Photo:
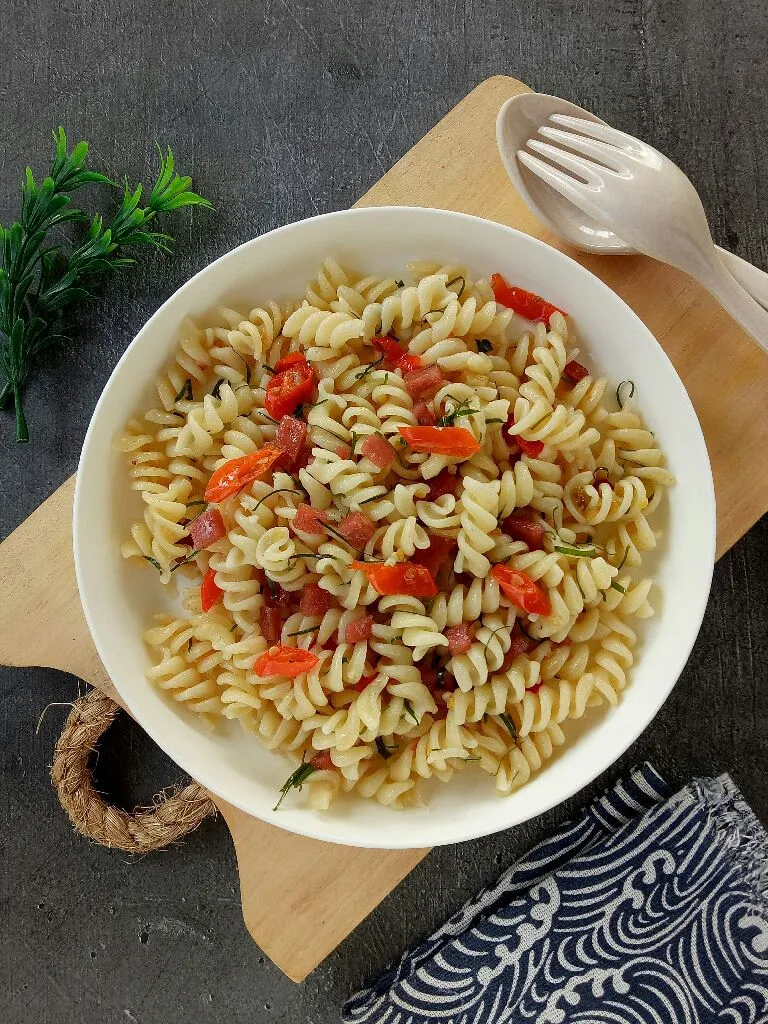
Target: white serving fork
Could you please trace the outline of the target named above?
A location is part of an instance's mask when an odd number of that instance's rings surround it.
[[[687,176],[663,154],[639,140],[600,122],[563,113],[552,113],[515,153],[518,161],[582,211],[638,251],[690,274],[711,292],[762,348],[768,351],[768,313],[732,276],[717,253],[699,195]],[[504,146],[501,114],[499,121],[499,146]],[[501,150],[505,162],[515,158],[512,152]]]

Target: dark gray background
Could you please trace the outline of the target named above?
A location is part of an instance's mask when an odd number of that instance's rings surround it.
[[[768,7],[760,0],[710,0],[703,14],[699,0],[545,0],[408,4],[329,0],[303,6],[294,1],[190,0],[86,3],[8,0],[0,26],[0,221],[16,216],[19,182],[26,161],[42,173],[50,158],[50,130],[58,125],[92,142],[93,163],[109,173],[149,181],[154,167],[153,140],[172,145],[180,166],[215,203],[216,213],[184,211],[167,224],[180,243],[172,259],[149,257],[71,320],[78,342],[50,364],[27,393],[31,443],[23,448],[12,442],[12,420],[0,417],[0,530],[5,536],[73,471],[92,408],[116,360],[145,319],[190,275],[241,241],[287,221],[348,206],[475,85],[492,74],[507,73],[582,104],[661,148],[686,169],[700,189],[718,241],[761,266],[768,266],[765,190],[768,185],[768,91],[765,54]],[[301,987],[287,980],[253,945],[241,921],[233,851],[223,822],[208,822],[182,846],[140,860],[109,852],[74,836],[48,782],[47,768],[66,708],[51,708],[36,735],[37,718],[48,702],[73,700],[79,683],[55,671],[0,671],[2,882],[0,893],[0,1015],[6,1024],[224,1022],[319,1024],[336,1020],[343,999],[462,902],[623,768],[647,756],[677,784],[696,774],[730,770],[763,820],[768,820],[768,707],[764,698],[768,577],[765,520],[719,563],[704,627],[689,665],[663,711],[620,764],[569,804],[515,831],[432,853]],[[178,771],[124,718],[103,745],[97,772],[103,787],[130,807],[176,777]]]

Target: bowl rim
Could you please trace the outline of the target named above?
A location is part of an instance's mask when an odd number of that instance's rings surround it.
[[[94,646],[125,708],[160,748],[182,769],[212,793],[244,813],[289,832],[338,845],[376,849],[409,849],[448,845],[491,835],[536,818],[573,797],[616,763],[654,719],[678,681],[699,635],[711,587],[716,551],[716,503],[711,464],[703,431],[687,390],[665,350],[640,317],[617,292],[571,256],[540,239],[501,222],[461,212],[431,207],[389,205],[343,209],[313,216],[279,226],[243,242],[209,262],[172,293],[142,325],[116,363],[95,406],[83,442],[77,468],[72,519],[73,550],[79,598]],[[556,796],[546,798],[536,811],[489,822],[487,827],[456,828],[456,834],[446,838],[426,839],[419,837],[406,843],[392,839],[387,831],[372,841],[364,838],[353,842],[346,836],[334,835],[333,818],[326,818],[329,828],[314,827],[315,816],[307,815],[298,823],[280,821],[273,811],[262,815],[218,787],[216,769],[209,773],[205,765],[200,768],[179,746],[174,737],[169,738],[136,713],[129,686],[126,693],[117,680],[121,673],[97,629],[91,607],[98,595],[89,595],[80,550],[85,538],[81,536],[83,489],[87,463],[102,408],[106,405],[130,351],[176,299],[191,289],[216,266],[273,235],[299,231],[308,223],[383,214],[410,212],[488,224],[550,254],[555,262],[565,261],[594,288],[608,294],[623,306],[626,314],[667,362],[669,372],[677,379],[699,432],[708,473],[702,482],[702,507],[707,514],[709,541],[706,554],[708,569],[691,616],[691,639],[675,649],[675,656],[670,661],[666,684],[625,732],[622,750],[601,755],[598,749],[583,770],[574,774],[576,781],[560,788]],[[427,822],[420,827],[422,832],[430,830]]]

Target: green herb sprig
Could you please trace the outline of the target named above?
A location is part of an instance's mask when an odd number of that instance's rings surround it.
[[[300,791],[308,777],[316,771],[315,767],[311,762],[303,761],[288,778],[279,791],[279,798],[273,809],[275,812],[280,807],[285,797],[290,790],[294,788]]]
[[[75,303],[92,297],[95,289],[109,273],[126,268],[134,262],[124,251],[142,245],[168,252],[172,238],[149,227],[158,215],[191,205],[211,206],[208,201],[190,190],[191,178],[175,174],[172,150],[160,154],[160,171],[145,206],[141,206],[143,187],[124,184],[122,202],[114,217],[106,225],[101,215],[90,217],[72,203],[71,194],[88,184],[117,185],[105,175],[87,168],[88,144],[82,140],[70,151],[64,129],[54,132],[55,154],[49,173],[39,185],[30,167],[26,167],[19,220],[7,228],[0,228],[0,370],[5,380],[0,396],[0,409],[15,408],[17,442],[27,442],[29,435],[23,404],[24,388],[37,361],[46,352],[72,340],[59,330],[63,310]],[[65,223],[89,222],[88,234],[68,252],[61,243],[50,244],[50,233]]]

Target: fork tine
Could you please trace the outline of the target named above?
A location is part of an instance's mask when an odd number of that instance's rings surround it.
[[[608,175],[613,173],[605,167],[553,145],[541,141],[535,138],[531,138],[527,141],[527,146],[546,157],[550,161],[573,172],[585,180],[587,187],[596,191],[600,189],[602,185],[601,171]]]
[[[576,206],[581,209],[583,204],[587,187],[583,182],[577,180],[524,150],[517,150],[517,159],[525,166]]]
[[[580,133],[603,141],[623,151],[637,155],[643,153],[648,147],[634,137],[602,123],[563,114],[552,114],[548,120],[564,127],[574,129]]]
[[[626,162],[623,156],[624,151],[618,149],[614,146],[603,141],[544,125],[538,129],[540,134],[559,143],[580,154],[591,157],[618,173],[626,171],[627,167]]]

